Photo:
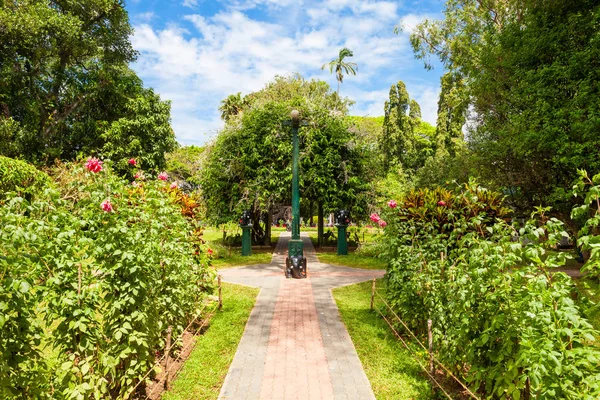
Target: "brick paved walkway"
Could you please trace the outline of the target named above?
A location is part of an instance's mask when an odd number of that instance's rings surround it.
[[[366,270],[320,264],[308,236],[303,235],[305,255],[308,259],[308,280],[285,279],[283,272],[290,233],[282,233],[270,264],[227,269],[220,271],[225,281],[262,288],[259,295],[220,393],[219,399],[303,399],[375,399],[371,388],[347,331],[340,319],[337,307],[331,293],[332,288],[360,282],[383,276],[384,271]]]

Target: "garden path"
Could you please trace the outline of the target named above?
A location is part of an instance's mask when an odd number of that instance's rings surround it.
[[[290,233],[284,232],[280,237],[271,263],[227,269],[220,272],[225,281],[262,288],[260,292],[220,393],[219,399],[241,400],[274,399],[355,399],[366,400],[375,398],[350,337],[341,319],[331,292],[332,288],[383,277],[385,270],[366,270],[322,264],[318,260],[309,237],[302,233],[305,255],[308,259],[308,279],[285,279],[283,272]]]

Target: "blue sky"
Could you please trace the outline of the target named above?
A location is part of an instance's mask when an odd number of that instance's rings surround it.
[[[231,1],[199,0],[127,0],[126,7],[135,30],[131,41],[140,54],[133,68],[149,87],[153,87],[164,99],[172,100],[172,124],[179,143],[201,145],[212,139],[223,125],[218,112],[220,101],[230,94],[238,92],[246,94],[260,89],[277,75],[286,75],[297,72],[305,77],[326,80],[335,89],[337,85],[334,75],[319,67],[336,57],[341,47],[349,47],[355,55],[349,60],[358,64],[358,75],[345,77],[340,94],[357,102],[350,111],[351,115],[370,116],[383,115],[383,105],[388,96],[390,86],[401,79],[406,83],[410,96],[421,104],[424,120],[435,124],[441,67],[437,64],[432,71],[426,71],[421,61],[415,60],[408,37],[412,27],[425,18],[441,18],[443,0],[405,1],[352,0],[235,0]],[[393,33],[394,26],[402,23],[404,30],[398,35]]]

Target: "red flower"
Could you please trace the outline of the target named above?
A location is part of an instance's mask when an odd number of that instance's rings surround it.
[[[448,204],[444,201],[442,200],[437,203],[439,206],[445,206]]]
[[[213,255],[213,251],[210,247],[207,251],[207,253],[210,257],[211,256]]]
[[[98,172],[102,171],[102,166],[103,162],[96,158],[92,157],[90,157],[87,161],[85,165],[86,168],[90,171],[94,173],[98,173]]]
[[[107,212],[111,212],[113,211],[113,207],[110,201],[111,200],[105,200],[105,201],[101,203],[101,207],[103,211]]]
[[[161,180],[165,181],[168,180],[168,174],[166,172],[162,172],[158,174],[158,179]]]
[[[388,206],[391,208],[396,208],[397,206],[397,202],[395,200],[391,200],[388,202]]]
[[[178,186],[177,183],[173,182],[170,186],[171,189],[175,189],[179,187]]]
[[[373,213],[370,215],[370,219],[374,222],[376,222],[376,223],[380,221],[380,218],[378,214],[377,213]]]
[[[387,222],[383,220],[379,220],[378,223],[380,227],[385,228],[387,226]]]
[[[134,166],[137,164],[136,160],[133,158],[132,158],[128,160],[128,164]]]

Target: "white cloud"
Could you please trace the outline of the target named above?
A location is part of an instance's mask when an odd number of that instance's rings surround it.
[[[181,4],[182,6],[187,7],[193,8],[197,6],[198,4],[198,0],[183,0]]]
[[[351,114],[358,115],[382,115],[389,88],[414,61],[406,35],[393,35],[392,30],[399,18],[397,3],[385,1],[336,0],[299,2],[303,18],[302,22],[290,27],[288,19],[273,17],[265,21],[250,17],[243,9],[260,6],[275,9],[292,4],[292,0],[245,0],[227,3],[228,7],[211,16],[197,14],[184,16],[180,22],[158,30],[147,23],[137,23],[131,43],[141,54],[133,69],[165,99],[172,100],[173,126],[178,139],[185,144],[203,144],[221,125],[218,109],[220,101],[231,93],[241,92],[245,94],[258,90],[277,75],[287,75],[298,71],[305,76],[327,80],[335,90],[337,84],[335,77],[319,67],[336,57],[341,47],[350,47],[356,56],[348,60],[358,64],[358,75],[345,78],[340,94],[358,101]],[[435,88],[420,90],[419,95],[409,92],[421,103],[424,119],[431,119],[431,105],[437,101]],[[184,0],[183,5],[190,6],[197,5],[198,0]]]

